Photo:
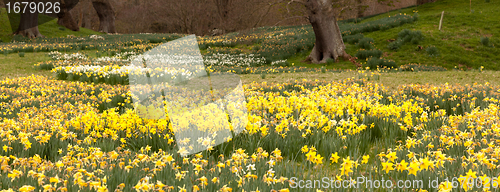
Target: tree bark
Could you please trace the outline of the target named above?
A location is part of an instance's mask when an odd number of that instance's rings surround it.
[[[311,53],[305,60],[314,63],[326,63],[328,59],[332,59],[336,62],[338,61],[339,57],[352,61],[355,65],[359,66],[350,55],[345,52],[345,46],[341,34],[340,30],[337,23],[337,20],[333,13],[332,8],[332,4],[330,0],[307,0],[305,3],[306,8],[308,9],[309,15],[309,20],[313,28],[314,33],[316,38],[315,44]]]
[[[71,0],[67,0],[65,1],[61,1],[61,9],[60,13],[57,14],[58,20],[58,24],[63,26],[73,31],[79,31],[80,29],[76,22],[75,21],[70,11],[78,2],[79,1]]]
[[[100,32],[111,33],[116,33],[115,24],[115,14],[113,9],[109,1],[110,0],[92,0],[92,4],[98,15],[100,22],[99,30]]]
[[[19,27],[18,28],[14,33],[14,35],[21,35],[30,38],[45,37],[39,32],[38,25],[38,13],[31,13],[30,11],[26,11],[26,12],[21,14]]]
[[[83,12],[80,8],[80,10],[78,14],[79,15],[78,20],[78,24],[77,22],[78,27],[82,27],[83,19]]]
[[[80,9],[79,23],[78,26],[81,27],[89,29],[92,29],[91,17],[92,13],[92,6],[90,1],[88,0],[80,0],[79,4],[80,3],[81,4]]]
[[[83,14],[82,25],[82,27],[89,29],[92,29],[91,14],[88,12],[91,12],[86,10]]]

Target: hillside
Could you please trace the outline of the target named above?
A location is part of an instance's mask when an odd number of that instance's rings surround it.
[[[370,25],[374,28],[361,33],[365,37],[374,39],[374,48],[382,51],[382,58],[394,62],[399,66],[410,64],[417,64],[441,66],[448,69],[459,68],[467,70],[483,68],[493,70],[500,70],[500,52],[498,48],[500,44],[500,25],[497,21],[500,16],[498,11],[500,4],[490,3],[483,1],[477,1],[472,4],[472,11],[470,10],[469,1],[463,0],[455,1],[444,0],[433,3],[428,3],[423,5],[394,11],[363,19],[359,23],[342,22],[338,23],[346,39],[346,33],[351,34],[351,28],[363,28],[356,26]],[[405,29],[422,32],[423,40],[414,43],[408,42],[403,44],[396,50],[392,50],[387,46],[398,39],[398,34]],[[313,32],[311,27],[296,26],[285,29],[281,27],[276,28],[268,27],[250,30],[250,33],[265,31],[274,31],[279,34],[288,30],[293,31],[302,38],[307,38]],[[380,27],[389,23],[381,20],[401,15],[417,16],[418,20],[394,27]],[[325,65],[315,65],[302,62],[310,52],[311,48],[301,51],[288,58],[289,62],[299,66],[318,68]],[[337,63],[326,63],[326,69],[341,68],[352,69],[356,68],[348,61],[341,61]],[[348,53],[355,56],[361,49],[357,43],[346,42],[346,48]],[[445,11],[442,30],[437,30],[442,11]],[[432,56],[426,51],[430,47],[437,47],[437,55]],[[280,44],[284,44],[288,37],[279,37]],[[482,45],[481,38],[488,38],[488,45]],[[366,59],[361,59],[357,62],[367,63]],[[280,54],[278,50],[275,54]]]
[[[56,19],[50,21],[39,26],[39,31],[47,37],[64,37],[68,35],[83,36],[87,36],[93,34],[102,34],[86,28],[81,28],[79,32],[75,32],[64,28],[58,24]],[[9,42],[13,39],[12,32],[12,28],[10,25],[9,19],[5,8],[1,8],[0,13],[0,39],[4,42]],[[40,15],[40,20],[44,20],[51,19],[50,17],[44,15]]]
[[[383,51],[386,58],[394,60],[400,65],[410,63],[418,63],[430,65],[439,65],[450,69],[456,66],[465,66],[476,69],[482,66],[488,69],[500,70],[500,38],[500,24],[498,21],[500,4],[492,2],[488,3],[484,1],[473,1],[471,13],[469,1],[463,0],[443,0],[433,3],[429,3],[422,6],[395,11],[384,14],[362,21],[361,23],[373,21],[399,13],[414,15],[414,10],[419,16],[419,20],[416,22],[387,30],[368,33],[364,35],[374,39],[376,47]],[[388,49],[389,40],[398,38],[398,33],[404,29],[415,30],[420,30],[424,35],[424,40],[416,45],[407,42],[399,50],[395,51]],[[428,46],[435,46],[440,52],[439,56],[435,57],[429,57],[425,50]],[[438,30],[439,22],[442,10],[445,12],[443,22],[442,32]],[[486,46],[481,43],[481,37],[489,37],[489,45]],[[424,49],[418,51],[418,44]]]

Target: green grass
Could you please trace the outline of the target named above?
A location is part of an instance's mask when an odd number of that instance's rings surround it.
[[[53,19],[50,17],[44,15],[40,15],[39,18],[40,21],[49,21],[42,24],[38,27],[41,34],[47,37],[66,37],[67,35],[82,36],[86,36],[94,34],[104,34],[99,32],[84,28],[80,28],[80,31],[76,32],[68,29],[62,30],[58,29],[63,26],[57,25],[57,19]],[[4,42],[10,42],[13,37],[12,33],[13,33],[11,25],[5,8],[1,8],[0,13],[0,39]]]
[[[361,21],[366,22],[375,20],[399,13],[399,12],[414,15],[413,11],[418,11],[419,17],[419,21],[384,31],[379,31],[363,34],[367,37],[372,37],[375,41],[375,46],[385,52],[385,58],[394,60],[400,65],[411,63],[420,63],[428,65],[436,65],[445,67],[449,69],[459,66],[476,69],[483,66],[487,69],[496,70],[500,70],[500,41],[499,37],[500,33],[500,23],[497,21],[500,16],[500,12],[497,11],[500,6],[500,4],[488,3],[481,1],[473,2],[472,8],[475,12],[471,13],[469,9],[469,1],[463,0],[452,1],[448,0],[444,0],[426,4],[421,6],[404,9],[383,14]],[[419,30],[423,33],[425,40],[416,45],[409,43],[405,44],[397,51],[392,51],[387,48],[390,39],[397,39],[397,35],[402,29]],[[425,50],[428,46],[434,46],[438,48],[440,52],[439,57],[429,57]],[[490,48],[481,44],[480,39],[485,36],[490,38]],[[442,11],[445,11],[442,31],[437,30]],[[417,51],[419,44],[424,50]]]
[[[66,37],[67,35],[82,36],[87,36],[95,34],[105,34],[103,33],[98,32],[88,29],[84,28],[80,28],[80,31],[77,32],[67,29],[63,31],[58,28],[63,26],[58,25],[56,20],[51,21],[43,24],[39,26],[39,31],[44,35],[48,37]]]
[[[7,34],[12,34],[12,30],[10,24],[8,16],[6,13],[6,9],[4,8],[0,8],[0,40],[3,42],[9,42],[11,37],[9,39],[9,35]]]
[[[0,56],[0,80],[7,78],[24,77],[22,76],[40,75],[50,76],[53,74],[49,71],[45,70],[36,70],[33,65],[39,62],[51,60],[45,53],[25,53],[25,57],[21,57],[17,54],[9,54],[6,56],[2,54]]]

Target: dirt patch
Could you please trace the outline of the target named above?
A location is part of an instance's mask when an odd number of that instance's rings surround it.
[[[392,53],[387,52],[383,52],[383,57],[386,58],[393,55],[395,53],[390,52]]]
[[[473,51],[475,50],[470,47],[471,46],[466,46],[465,44],[461,44],[459,45],[465,49],[465,50],[469,51]]]
[[[455,35],[455,39],[469,39],[472,37],[470,36],[457,35],[456,37]]]

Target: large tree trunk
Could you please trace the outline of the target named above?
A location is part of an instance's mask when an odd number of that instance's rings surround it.
[[[78,24],[77,22],[78,27],[82,27],[83,19],[83,12],[80,8],[78,15]]]
[[[337,62],[339,57],[349,60],[358,66],[359,66],[350,55],[345,52],[345,47],[337,21],[333,13],[332,7],[333,7],[330,0],[307,0],[305,3],[307,8],[309,12],[309,19],[314,31],[316,39],[315,44],[311,53],[307,58],[306,61],[310,61],[313,63],[326,63],[328,59],[332,59]]]
[[[80,3],[81,4],[80,9],[79,21],[78,26],[81,27],[89,29],[92,29],[91,17],[92,13],[92,3],[88,0],[80,0],[79,4]]]
[[[30,38],[45,37],[39,32],[38,27],[38,13],[31,13],[30,11],[26,11],[26,12],[21,14],[19,27],[18,28],[14,33],[14,35],[21,35]]]
[[[61,2],[61,11],[57,14],[58,20],[58,24],[63,26],[73,31],[79,31],[80,29],[76,22],[75,21],[70,11],[78,2],[79,1],[71,0],[66,0]]]
[[[85,12],[83,14],[82,24],[81,26],[88,29],[92,29],[91,15],[92,15],[90,11],[90,9],[86,9],[85,8]],[[90,8],[90,6],[88,7]]]
[[[116,33],[115,26],[115,14],[113,9],[109,1],[110,0],[92,0],[92,4],[98,15],[100,22],[99,30],[100,32],[111,33]]]

